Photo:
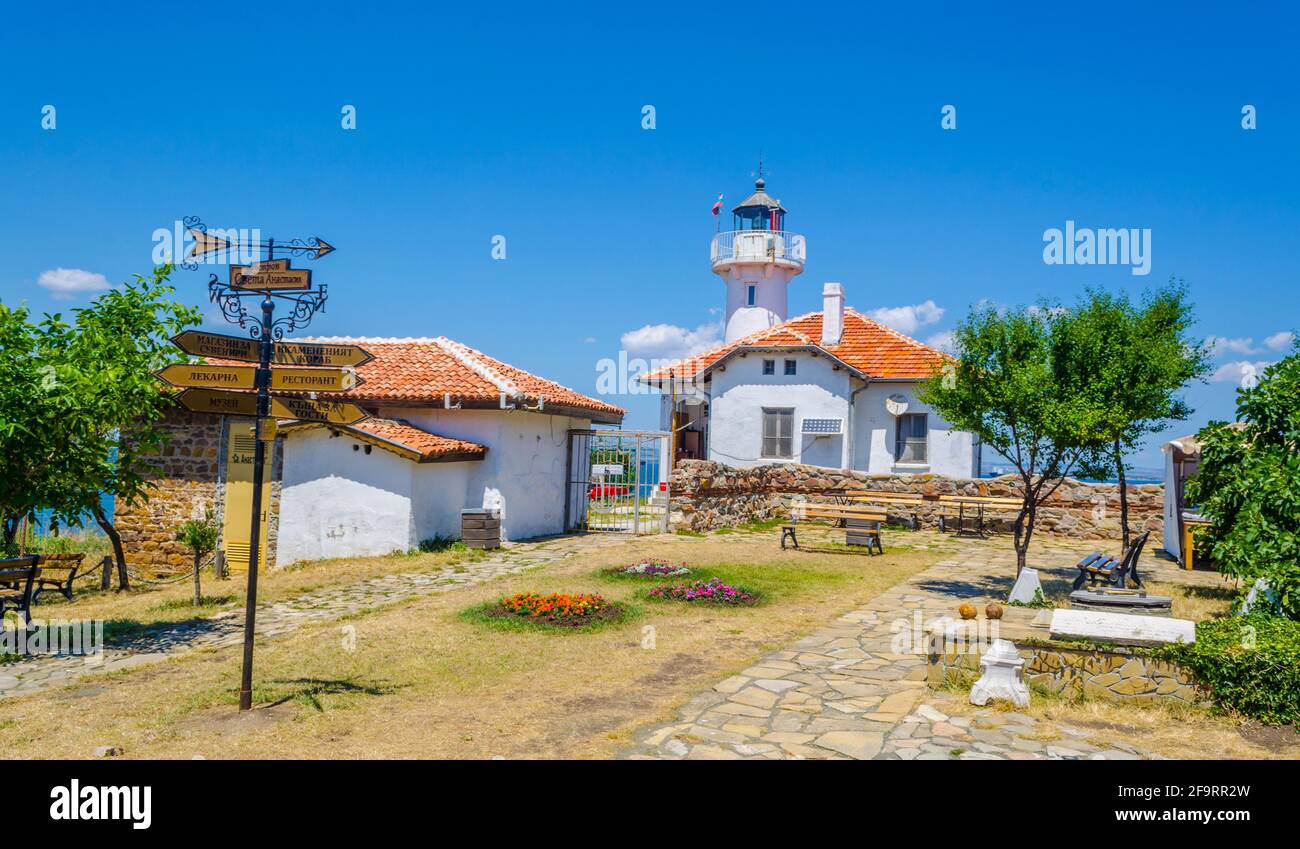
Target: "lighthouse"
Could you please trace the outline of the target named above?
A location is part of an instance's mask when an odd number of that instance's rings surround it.
[[[806,244],[803,236],[785,231],[785,211],[780,202],[767,194],[761,170],[753,193],[733,209],[733,230],[716,233],[711,246],[712,271],[721,277],[726,286],[725,341],[729,342],[784,322],[788,317],[788,287],[793,278],[803,271],[806,257]]]

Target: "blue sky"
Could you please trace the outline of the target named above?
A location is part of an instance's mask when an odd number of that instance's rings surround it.
[[[1044,296],[1070,301],[1089,284],[1139,293],[1176,275],[1189,284],[1204,337],[1221,337],[1218,367],[1277,360],[1279,336],[1300,326],[1296,262],[1300,203],[1297,19],[1292,12],[1236,4],[1231,20],[1190,13],[1181,5],[995,13],[987,7],[835,4],[492,5],[482,11],[432,12],[423,5],[279,4],[274,12],[231,6],[140,12],[73,3],[53,16],[30,5],[10,11],[0,38],[0,299],[52,311],[87,302],[94,292],[57,293],[51,286],[113,282],[148,269],[154,230],[190,214],[215,227],[257,227],[278,238],[321,235],[339,250],[312,266],[332,294],[311,332],[330,335],[448,336],[583,391],[594,392],[598,360],[617,356],[625,334],[656,324],[657,353],[710,337],[724,289],[708,268],[712,199],[725,192],[728,208],[749,191],[761,150],[771,191],[788,207],[787,228],[806,235],[810,261],[791,291],[791,314],[819,309],[822,282],[842,281],[849,304],[865,312],[888,308],[901,329],[925,340],[947,331],[978,300],[1019,305]],[[1085,227],[1150,228],[1151,273],[1134,277],[1127,266],[1049,266],[1042,261],[1043,232],[1070,219]],[[1196,417],[1172,430],[1185,434],[1211,418],[1231,419],[1235,378],[1190,388]],[[654,427],[654,404],[645,398],[621,398],[632,426]],[[203,300],[206,272],[181,272],[175,282],[195,303]],[[957,108],[957,129],[939,127],[946,103]],[[357,130],[341,129],[341,108],[357,109]],[[1240,126],[1246,103],[1257,107],[1257,130]],[[642,130],[642,106],[656,107],[656,129]],[[506,260],[491,258],[494,235],[506,236]],[[57,129],[40,127],[46,104],[56,107]],[[1154,446],[1134,458],[1143,466],[1159,463]]]

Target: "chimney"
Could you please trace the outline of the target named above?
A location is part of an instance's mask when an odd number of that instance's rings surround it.
[[[823,288],[823,318],[820,344],[826,346],[834,346],[840,343],[844,326],[844,297],[842,284],[836,282],[826,282]]]

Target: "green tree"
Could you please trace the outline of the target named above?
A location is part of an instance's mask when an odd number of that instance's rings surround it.
[[[196,607],[202,603],[200,576],[202,556],[215,550],[218,537],[218,529],[212,510],[208,508],[202,519],[191,519],[181,525],[177,534],[177,540],[194,552],[194,593],[193,602]]]
[[[54,313],[33,327],[24,311],[0,312],[0,335],[5,343],[0,369],[17,377],[0,389],[0,433],[7,434],[0,452],[0,508],[7,518],[48,507],[64,525],[81,525],[90,515],[111,539],[122,589],[128,586],[125,555],[120,535],[102,507],[102,496],[113,495],[118,504],[140,504],[155,487],[150,476],[159,471],[153,460],[161,451],[166,436],[159,423],[174,404],[152,372],[186,357],[169,342],[169,336],[201,321],[199,310],[170,299],[174,290],[167,284],[172,266],[162,266],[96,298],[88,307],[74,310],[71,322]]]
[[[1079,390],[1087,377],[1074,369],[1080,358],[1070,348],[1073,336],[1062,331],[1065,313],[1053,304],[1044,303],[1019,310],[1003,310],[990,306],[978,307],[957,327],[954,343],[958,358],[921,385],[919,398],[937,410],[955,429],[969,431],[1014,466],[1020,479],[1023,503],[1013,525],[1018,572],[1025,567],[1039,508],[1077,466],[1100,447],[1099,427],[1104,415],[1090,395]]]
[[[1222,573],[1240,578],[1248,585],[1263,577],[1277,594],[1285,616],[1300,621],[1300,341],[1289,356],[1265,369],[1258,384],[1239,389],[1237,399],[1238,425],[1214,422],[1197,434],[1201,449],[1198,471],[1188,483],[1187,494],[1209,521],[1207,532],[1210,555]]]
[[[1062,368],[1081,377],[1079,389],[1088,393],[1100,416],[1097,425],[1104,435],[1104,446],[1086,457],[1078,470],[1083,476],[1106,477],[1113,473],[1119,482],[1120,516],[1124,547],[1129,547],[1131,536],[1126,478],[1129,467],[1124,456],[1140,448],[1145,437],[1163,430],[1170,422],[1186,419],[1192,411],[1179,393],[1191,380],[1204,377],[1209,369],[1208,350],[1190,335],[1193,317],[1185,285],[1172,281],[1166,286],[1147,293],[1137,305],[1126,295],[1090,289],[1075,309],[1062,315],[1056,332],[1064,343],[1057,346],[1061,356],[1074,359]]]

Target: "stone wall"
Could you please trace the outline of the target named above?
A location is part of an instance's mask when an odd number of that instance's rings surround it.
[[[1169,700],[1189,704],[1204,702],[1206,698],[1193,676],[1181,666],[1152,658],[1134,650],[1117,647],[1107,650],[1048,645],[1036,643],[1017,643],[1017,648],[1025,661],[1024,674],[1025,680],[1068,698],[1086,697],[1111,701]],[[978,652],[973,650],[929,654],[927,680],[931,687],[940,687],[956,675],[973,681],[980,673]]]
[[[133,507],[120,502],[115,505],[114,522],[122,538],[128,565],[149,574],[185,571],[192,563],[192,553],[175,539],[177,526],[191,518],[196,503],[201,502],[204,508],[218,509],[218,468],[222,445],[222,417],[179,411],[169,415],[161,425],[171,438],[154,463],[159,467],[159,473],[150,477],[156,485],[147,501]]]
[[[917,493],[927,496],[966,495],[1021,498],[1020,480],[1012,475],[989,479],[961,479],[930,475],[886,475],[828,469],[816,466],[781,464],[738,469],[711,461],[688,460],[679,462],[673,473],[670,524],[675,529],[702,531],[774,518],[788,518],[791,501],[798,495],[815,502],[833,500],[824,494],[829,490],[883,491]],[[1119,520],[1119,487],[1115,484],[1093,484],[1067,479],[1040,510],[1034,531],[1088,539],[1118,539],[1121,535]],[[1130,528],[1138,533],[1149,529],[1158,541],[1163,527],[1163,484],[1128,485]],[[926,501],[914,509],[889,510],[891,518],[908,523],[914,516],[919,527],[937,527],[942,510],[938,501]],[[986,515],[986,524],[997,518],[997,530],[1010,530],[1015,512]]]

